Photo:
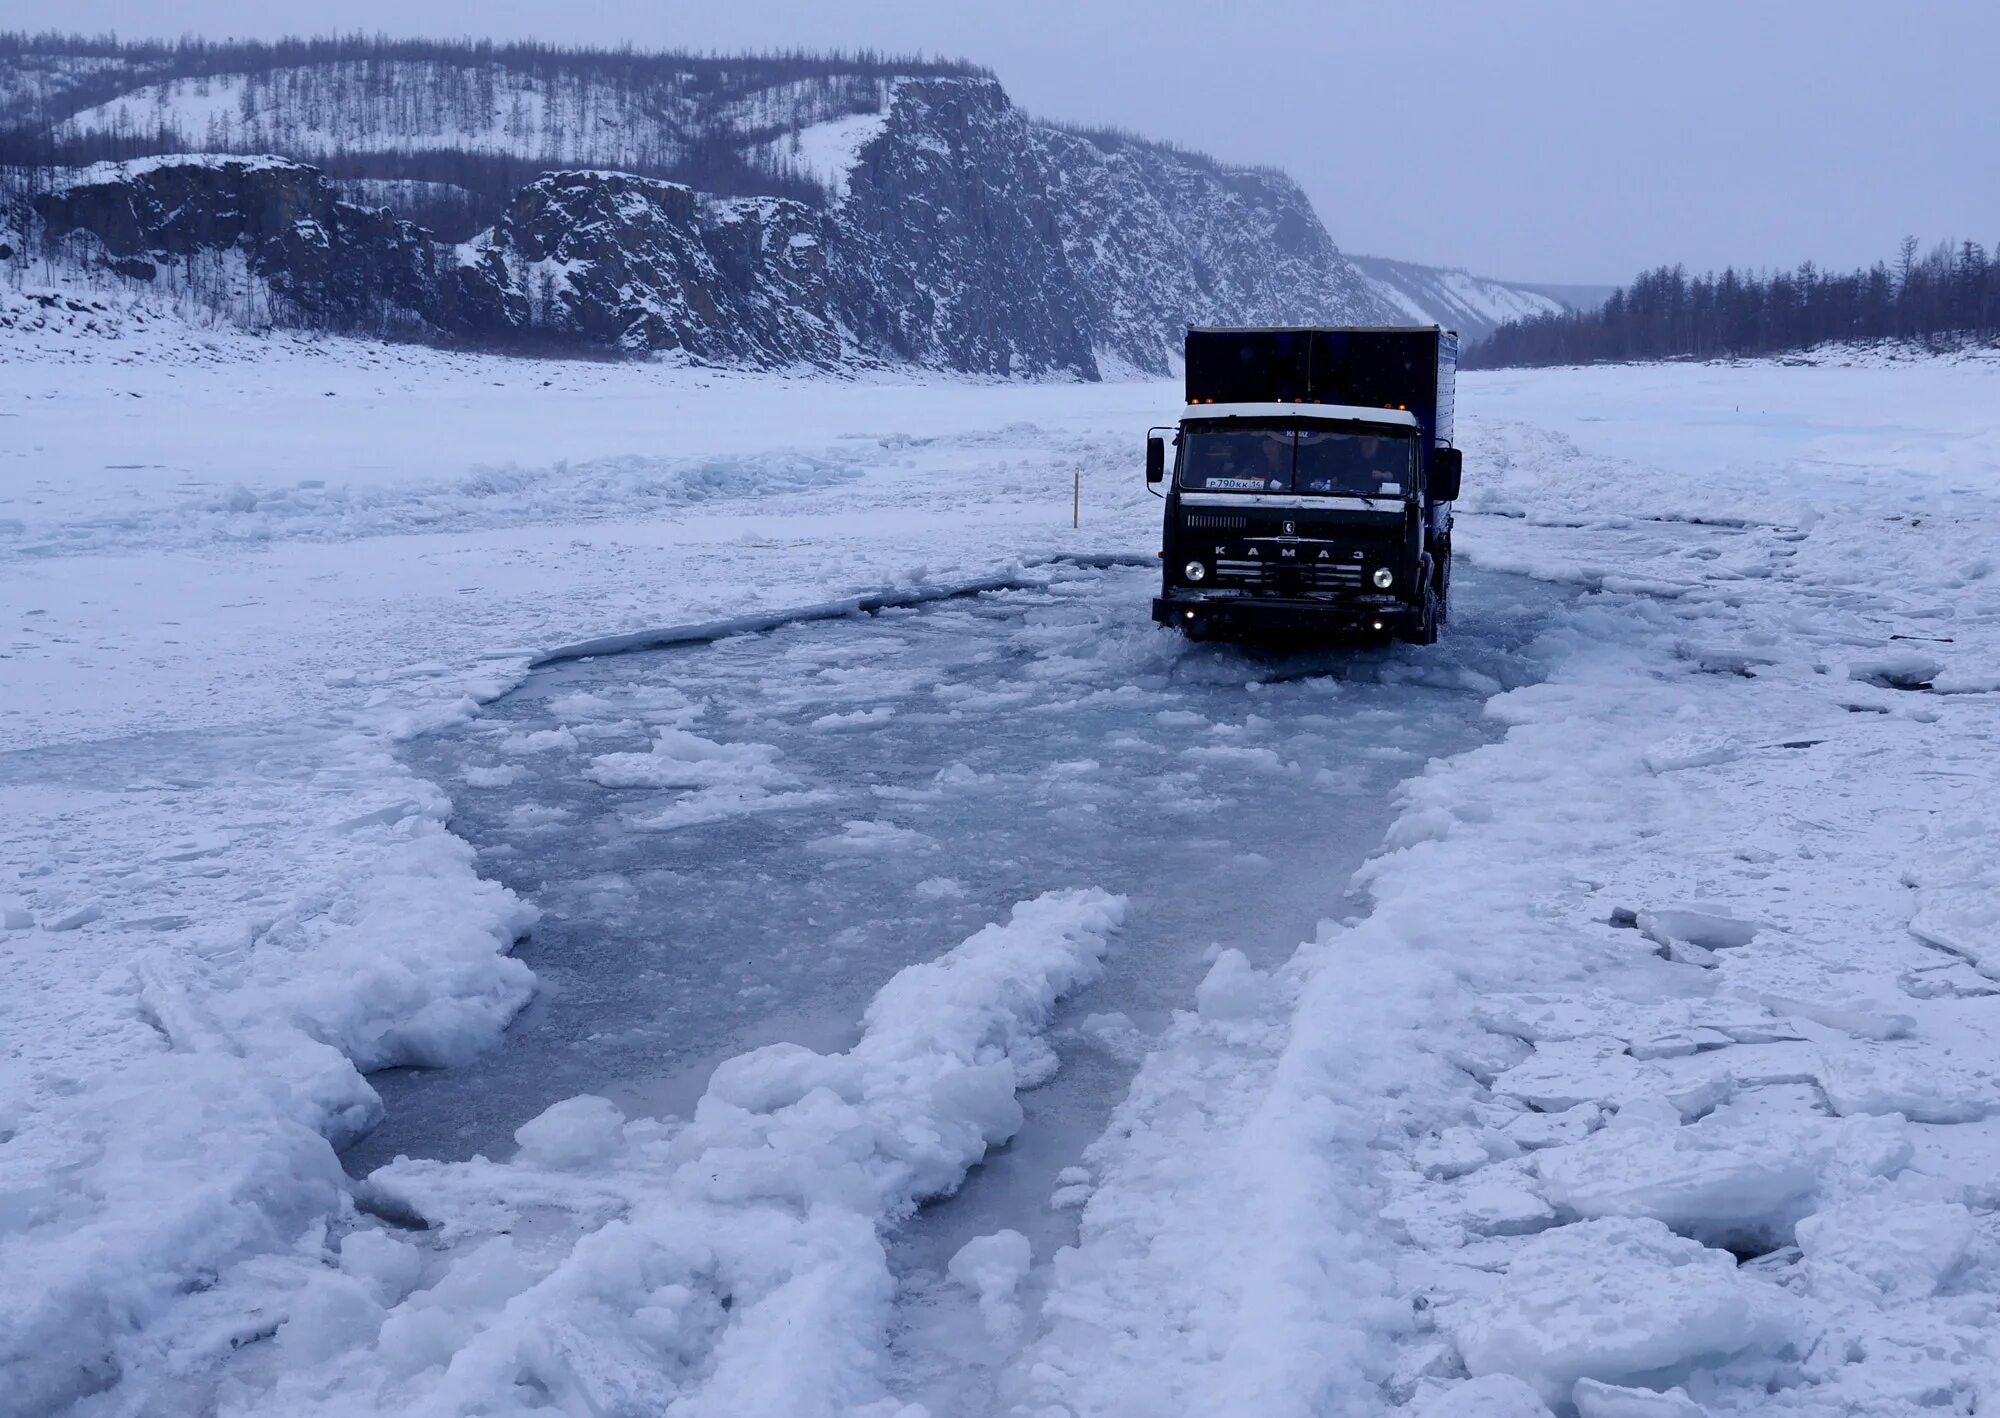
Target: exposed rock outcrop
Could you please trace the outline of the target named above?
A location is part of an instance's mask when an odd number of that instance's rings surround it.
[[[279,158],[155,158],[86,168],[69,181],[30,200],[49,237],[59,240],[83,232],[96,240],[103,264],[129,278],[153,281],[161,266],[222,252],[241,253],[251,274],[266,281],[286,323],[346,329],[370,323],[389,310],[428,320],[435,307],[436,252],[427,232],[384,211],[341,203],[316,169]]]
[[[846,197],[831,214],[840,245],[836,300],[841,315],[864,347],[908,362],[996,375],[1049,374],[1096,378],[1089,306],[1064,244],[1061,199],[1037,133],[990,78],[899,80],[881,134],[860,150]]]
[[[843,356],[842,342],[827,309],[828,283],[820,213],[802,204],[775,198],[714,200],[679,185],[618,173],[550,173],[521,190],[497,226],[460,250],[454,300],[442,323],[466,337],[530,333],[631,354],[677,350],[717,363],[833,365]]]
[[[823,206],[780,197],[713,198],[683,185],[616,171],[549,171],[515,191],[493,226],[465,244],[446,243],[384,209],[345,201],[314,167],[282,158],[191,155],[102,164],[71,174],[32,200],[45,236],[136,281],[241,254],[241,275],[269,293],[256,309],[279,323],[401,333],[460,343],[588,349],[636,356],[674,351],[699,361],[769,367],[887,362],[1005,377],[1095,378],[1107,370],[1168,371],[1187,323],[1299,323],[1396,319],[1400,313],[1342,256],[1295,184],[1277,172],[1233,168],[1137,139],[1062,131],[1027,120],[991,77],[936,73],[880,83],[877,114],[848,114],[799,129],[795,146],[827,186]]]

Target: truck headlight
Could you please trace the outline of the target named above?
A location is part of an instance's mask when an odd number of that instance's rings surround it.
[[[1207,574],[1205,566],[1197,561],[1190,561],[1184,568],[1184,576],[1191,582],[1201,582]]]
[[[1377,588],[1386,590],[1392,585],[1394,578],[1392,571],[1386,567],[1376,568],[1372,575],[1371,580]]]

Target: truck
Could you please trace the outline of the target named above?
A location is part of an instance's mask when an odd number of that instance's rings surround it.
[[[1160,594],[1153,600],[1153,619],[1195,638],[1436,641],[1449,612],[1452,505],[1460,492],[1461,454],[1453,442],[1458,335],[1435,325],[1422,327],[1191,328],[1185,344],[1185,407],[1177,424],[1148,430],[1146,483],[1165,500]]]

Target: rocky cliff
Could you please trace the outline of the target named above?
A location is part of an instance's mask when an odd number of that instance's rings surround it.
[[[747,154],[778,166],[807,197],[705,195],[687,185],[620,171],[548,171],[512,192],[487,229],[465,244],[447,243],[387,210],[346,201],[313,167],[288,159],[194,154],[101,164],[62,175],[32,200],[44,241],[138,281],[208,258],[241,256],[245,277],[268,287],[270,319],[332,328],[392,329],[442,341],[583,348],[636,355],[674,351],[701,361],[765,366],[894,363],[999,376],[1092,378],[1108,371],[1168,372],[1187,323],[1380,321],[1402,314],[1341,254],[1298,187],[1277,172],[1235,168],[1124,136],[1074,133],[1030,121],[986,75],[937,72],[810,94],[787,130],[782,95],[763,101]]]
[[[533,337],[632,354],[678,350],[706,362],[772,366],[800,363],[831,366],[848,353],[828,309],[828,274],[819,213],[799,203],[774,198],[713,200],[678,185],[615,172],[549,173],[520,191],[495,227],[456,251],[457,273],[438,323],[467,339]]]
[[[1045,128],[1036,133],[1066,252],[1087,312],[1087,325],[1100,360],[1150,373],[1164,373],[1179,356],[1182,332],[1188,324],[1296,324],[1393,322],[1399,315],[1343,257],[1296,183],[1275,170],[1228,168],[1194,155],[1116,135],[1081,135]]]
[[[87,168],[29,201],[45,240],[58,243],[81,235],[104,266],[131,280],[148,282],[223,253],[241,257],[250,275],[266,283],[282,322],[312,327],[355,328],[392,311],[423,321],[431,316],[437,284],[436,251],[426,232],[384,211],[340,202],[315,168],[281,158],[156,158]]]

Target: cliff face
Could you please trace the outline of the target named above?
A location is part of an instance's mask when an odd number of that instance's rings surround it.
[[[426,232],[383,211],[340,203],[315,168],[275,158],[205,158],[196,160],[150,159],[88,168],[64,185],[35,197],[30,204],[49,237],[59,240],[81,232],[96,240],[104,265],[133,280],[153,281],[163,267],[221,252],[241,253],[251,274],[267,283],[285,323],[343,328],[361,324],[369,313],[394,309],[422,319],[431,309],[436,281],[435,249]]]
[[[1339,252],[1297,185],[1280,173],[1222,167],[1202,158],[1116,136],[1084,136],[1043,128],[1038,134],[1065,248],[1087,307],[1090,331],[1101,357],[1148,373],[1164,373],[1179,354],[1182,330],[1189,324],[1369,323],[1394,320],[1392,310]]]
[[[98,165],[70,176],[33,200],[47,236],[81,242],[102,264],[140,281],[198,253],[241,253],[251,276],[269,286],[272,319],[333,328],[394,327],[442,341],[584,348],[635,355],[677,351],[699,361],[764,366],[894,363],[996,376],[1093,378],[1108,369],[1166,373],[1187,323],[1297,323],[1396,319],[1401,314],[1341,255],[1298,188],[1280,174],[1233,168],[1129,138],[1076,135],[1030,122],[992,79],[970,74],[905,77],[879,85],[879,111],[819,118],[774,143],[825,187],[821,205],[777,197],[711,198],[679,184],[618,172],[550,171],[515,191],[492,227],[464,245],[447,244],[385,210],[343,201],[315,169],[284,159],[192,155]]]
[[[846,195],[829,217],[838,249],[837,308],[863,347],[897,360],[986,374],[1096,377],[1087,301],[1063,243],[1064,212],[1036,133],[991,79],[903,80],[896,85],[881,133],[857,152]]]
[[[712,200],[679,185],[616,173],[550,173],[520,191],[497,226],[459,251],[454,304],[440,322],[467,338],[531,335],[632,354],[678,351],[715,363],[833,365],[844,351],[828,309],[826,260],[818,212],[801,204],[776,198]]]

